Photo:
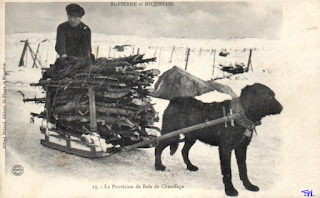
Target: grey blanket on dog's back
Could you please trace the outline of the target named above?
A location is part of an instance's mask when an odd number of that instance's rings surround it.
[[[193,97],[201,95],[215,90],[232,96],[233,97],[237,97],[236,95],[229,86],[223,85],[212,80],[208,81],[201,80],[201,79],[194,76],[186,71],[181,69],[175,66],[162,74],[159,78],[155,85],[155,91],[151,95],[155,97],[170,100],[177,97]]]

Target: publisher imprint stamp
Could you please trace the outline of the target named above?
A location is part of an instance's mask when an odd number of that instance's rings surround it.
[[[16,176],[21,176],[23,174],[24,170],[24,168],[20,165],[14,165],[12,168],[12,173]]]

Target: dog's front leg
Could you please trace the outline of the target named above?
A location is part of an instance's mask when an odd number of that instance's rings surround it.
[[[235,152],[238,166],[240,178],[242,180],[243,184],[247,190],[254,191],[259,191],[259,188],[251,183],[249,180],[247,173],[246,161],[247,145],[241,145],[241,146],[235,149]]]
[[[223,177],[223,182],[225,186],[225,191],[226,195],[231,196],[237,196],[238,194],[237,190],[234,187],[232,183],[231,163],[231,153],[232,149],[228,147],[224,146],[220,146],[219,149],[220,160],[221,170]]]

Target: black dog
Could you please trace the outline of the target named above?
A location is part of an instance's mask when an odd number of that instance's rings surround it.
[[[251,140],[251,133],[245,135],[246,129],[235,123],[235,126],[231,126],[225,127],[225,123],[190,132],[186,134],[184,139],[185,143],[181,153],[189,171],[196,171],[199,169],[191,163],[188,156],[190,149],[197,139],[210,145],[219,146],[219,150],[221,169],[223,176],[223,180],[225,187],[225,191],[228,196],[237,196],[238,194],[232,183],[231,169],[230,165],[232,149],[235,149],[235,152],[241,179],[245,188],[251,191],[257,191],[260,189],[250,182],[247,175],[246,158],[247,147]],[[164,113],[163,117],[162,134],[165,134],[183,128],[219,118],[223,116],[223,107],[229,110],[230,100],[227,100],[220,103],[204,103],[193,98],[174,98],[170,103]],[[279,114],[282,110],[282,106],[275,98],[274,92],[266,86],[261,84],[253,84],[255,85],[245,87],[241,92],[240,100],[245,110],[245,114],[252,122],[259,122],[265,116],[273,114]],[[161,155],[163,150],[170,145],[171,155],[175,153],[178,147],[179,141],[179,137],[175,137],[160,141],[155,150],[155,166],[156,170],[166,170],[161,161]]]

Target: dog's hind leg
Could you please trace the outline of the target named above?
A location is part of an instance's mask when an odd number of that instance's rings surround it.
[[[259,188],[251,183],[249,180],[247,173],[246,160],[247,146],[243,145],[235,149],[235,152],[238,166],[240,178],[242,180],[243,184],[247,190],[254,191],[259,191]]]
[[[161,141],[160,141],[158,145],[156,146],[155,151],[155,169],[158,170],[164,171],[166,167],[162,164],[161,156],[164,149],[172,143],[175,139],[169,139]]]
[[[192,147],[196,140],[197,139],[186,139],[186,141],[182,150],[182,153],[183,159],[186,165],[187,165],[187,169],[191,171],[197,171],[198,169],[198,167],[194,166],[189,159],[189,151],[191,147]]]
[[[234,187],[232,183],[231,164],[231,151],[233,150],[227,147],[219,146],[219,150],[220,162],[221,170],[223,177],[223,182],[225,186],[225,191],[226,195],[231,196],[238,196],[238,192]]]

